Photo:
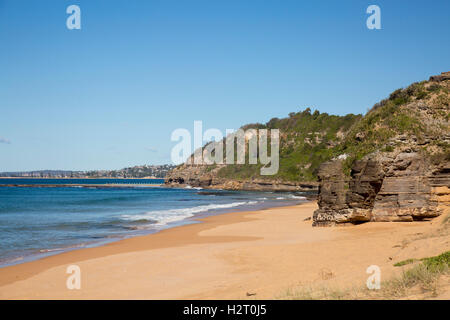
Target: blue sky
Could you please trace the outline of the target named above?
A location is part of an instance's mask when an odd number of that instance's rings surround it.
[[[235,129],[246,123],[261,122],[309,107],[333,114],[364,113],[375,103],[396,89],[450,69],[450,1],[346,1],[232,0],[136,1],[91,0],[79,1],[48,0],[44,1],[0,0],[0,171],[51,169],[116,169],[132,165],[170,163],[170,149],[176,144],[170,141],[170,133],[177,128],[186,128],[193,131],[193,120],[202,120],[204,128]],[[67,30],[66,25],[66,8],[73,3],[81,7],[81,30]],[[366,29],[366,8],[372,4],[380,5],[382,30]]]

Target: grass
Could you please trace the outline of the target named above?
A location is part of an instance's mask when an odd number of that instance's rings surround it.
[[[334,288],[323,286],[319,288],[306,287],[294,289],[295,288],[289,288],[284,292],[275,298],[285,300],[340,300],[355,299],[359,297],[359,290],[355,289],[351,289],[343,290],[338,288]]]
[[[450,255],[450,250],[437,256],[420,259],[421,263],[417,264],[410,268],[404,271],[401,275],[384,282],[378,295],[383,298],[401,298],[409,295],[413,289],[419,289],[421,293],[425,294],[429,293],[433,296],[438,295],[439,280],[442,275],[449,275]],[[401,266],[410,264],[416,261],[415,259],[408,259],[395,264]]]
[[[424,258],[420,260],[422,260],[424,265],[429,269],[435,272],[449,271],[448,270],[448,269],[450,265],[450,251],[448,251],[440,255],[429,258]]]
[[[408,260],[404,260],[399,262],[395,264],[393,265],[397,267],[398,267],[406,265],[411,264],[417,260],[413,259],[406,259]]]
[[[386,281],[382,287],[381,294],[387,297],[395,297],[399,298],[407,296],[410,293],[411,289],[420,289],[422,293],[430,293],[434,296],[437,296],[439,285],[439,279],[443,274],[449,275],[450,255],[450,251],[448,251],[438,256],[420,259],[422,262],[403,272],[401,276]]]
[[[429,269],[423,264],[419,264],[408,270],[403,272],[401,276],[387,281],[384,283],[383,288],[380,293],[381,297],[394,298],[399,298],[406,297],[410,293],[411,289],[418,287],[421,289],[422,293],[427,292],[431,292],[434,297],[437,293],[439,274],[433,272]]]
[[[450,250],[437,256],[424,258],[419,260],[415,259],[408,259],[395,264],[395,266],[405,266],[419,261],[421,262],[404,271],[399,275],[381,283],[381,289],[375,291],[366,289],[367,287],[346,289],[324,287],[314,288],[311,287],[289,288],[276,298],[288,300],[332,300],[365,299],[395,299],[404,298],[416,293],[433,296],[437,296],[439,292],[441,276],[446,276],[450,275]]]

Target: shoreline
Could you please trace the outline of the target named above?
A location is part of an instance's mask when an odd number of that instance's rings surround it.
[[[173,233],[177,233],[179,229],[193,234],[200,232],[216,225],[224,225],[251,220],[244,216],[250,213],[255,213],[282,207],[286,208],[291,206],[281,206],[270,208],[264,208],[253,211],[242,211],[219,213],[204,217],[191,219],[192,223],[177,225],[151,233],[143,235],[136,235],[123,239],[114,241],[94,247],[82,248],[66,251],[26,262],[8,266],[0,267],[0,287],[17,281],[24,280],[44,270],[70,262],[75,258],[77,262],[127,252],[136,252],[144,250],[158,249],[181,245],[187,245],[197,243],[211,243],[210,240],[216,241],[227,240],[244,240],[251,239],[251,237],[232,237],[226,239],[221,237],[214,239],[199,239],[195,236],[186,242],[179,239],[174,239],[165,243],[158,243],[158,235],[171,237]],[[128,251],[124,248],[137,243],[141,244],[141,240],[153,240],[146,246],[137,245],[134,250]],[[26,269],[33,269],[29,272],[26,272],[18,276],[12,277],[8,276],[14,273],[19,273]],[[214,219],[228,215],[234,215],[233,219]],[[95,249],[106,249],[99,252]]]
[[[256,293],[256,299],[272,299],[292,286],[325,285],[363,285],[367,279],[366,268],[370,265],[380,265],[384,279],[389,275],[402,270],[392,266],[395,262],[409,258],[419,258],[440,254],[448,244],[448,237],[441,241],[425,239],[411,247],[398,248],[404,239],[419,234],[424,234],[436,227],[437,220],[407,223],[397,222],[375,223],[333,228],[313,228],[310,221],[305,221],[317,207],[316,202],[307,202],[299,205],[278,207],[253,211],[243,211],[219,214],[198,219],[201,223],[178,226],[147,235],[133,237],[96,247],[73,250],[17,265],[0,268],[0,299],[254,299],[247,293]],[[82,272],[82,290],[67,290],[66,285],[67,276],[66,267],[77,264]],[[329,278],[322,276],[329,273]]]
[[[11,267],[32,262],[58,255],[78,250],[98,248],[109,244],[137,237],[143,237],[152,235],[167,230],[199,223],[203,223],[206,218],[226,214],[235,214],[241,212],[255,212],[283,207],[288,207],[300,205],[309,201],[306,198],[299,203],[292,203],[294,200],[284,203],[280,203],[276,205],[272,203],[269,206],[261,204],[252,208],[247,208],[243,209],[238,207],[225,209],[218,209],[211,211],[202,212],[194,216],[171,222],[160,229],[136,229],[137,232],[102,238],[101,240],[88,242],[73,243],[67,247],[55,248],[42,248],[35,252],[28,254],[25,256],[16,257],[9,260],[0,261],[0,270],[7,267]]]
[[[110,245],[136,238],[142,238],[152,236],[163,232],[194,225],[199,225],[210,222],[216,222],[211,220],[216,220],[211,218],[226,215],[231,215],[255,213],[266,210],[272,210],[277,208],[290,207],[294,207],[310,202],[306,200],[300,204],[295,205],[289,204],[281,204],[277,206],[259,208],[252,210],[242,210],[236,209],[235,211],[219,212],[215,212],[211,213],[205,212],[196,217],[196,216],[181,220],[160,230],[153,230],[143,234],[131,234],[121,237],[112,238],[108,241],[108,237],[97,243],[93,242],[86,246],[79,246],[79,244],[74,244],[70,247],[64,248],[55,253],[51,253],[53,249],[40,249],[44,251],[42,256],[37,255],[33,258],[27,257],[31,259],[23,262],[2,265],[0,265],[0,286],[8,282],[4,282],[1,276],[1,271],[6,268],[10,268],[40,261],[41,260],[48,259],[77,251],[100,248]],[[152,249],[161,247],[157,246],[151,246]],[[247,219],[242,219],[242,215],[240,218],[243,222]],[[237,222],[239,220],[233,220],[233,222]],[[44,253],[50,253],[46,256]]]

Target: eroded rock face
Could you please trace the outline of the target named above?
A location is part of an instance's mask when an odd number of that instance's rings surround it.
[[[380,191],[377,195],[372,212],[372,221],[409,221],[418,220],[439,215],[435,204],[431,199],[431,189],[428,174],[428,167],[426,161],[418,153],[412,152],[403,152],[394,157],[384,156],[381,161],[385,168],[386,174]]]
[[[313,226],[327,226],[342,223],[358,223],[366,221],[411,221],[435,217],[441,214],[440,199],[446,199],[445,196],[440,198],[437,195],[438,189],[441,194],[444,186],[447,191],[450,184],[450,170],[446,169],[446,164],[438,168],[431,167],[421,154],[408,148],[397,152],[387,153],[377,153],[365,160],[357,161],[353,164],[350,177],[346,177],[342,172],[342,161],[338,160],[324,163],[319,170],[319,209],[315,211],[313,219]]]
[[[450,80],[450,72],[443,72],[439,75],[431,76],[429,80],[432,81],[438,82],[446,80]]]
[[[350,178],[344,175],[342,168],[342,160],[338,160],[324,163],[320,168],[318,173],[320,183],[319,188],[319,209],[315,211],[313,219],[314,221],[313,226],[331,225],[348,222],[357,223],[363,222],[371,220],[371,211],[376,197],[381,187],[384,175],[376,161],[356,161],[352,169]]]

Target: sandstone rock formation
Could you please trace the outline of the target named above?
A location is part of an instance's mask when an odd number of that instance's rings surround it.
[[[376,139],[384,134],[397,133],[360,160],[350,163],[350,174],[345,174],[345,158],[338,157],[321,165],[318,172],[319,184],[318,208],[313,215],[313,226],[328,226],[343,223],[359,223],[367,221],[408,221],[421,220],[438,216],[450,207],[450,129],[449,125],[450,97],[450,72],[431,77],[429,82],[423,82],[395,92],[390,98],[377,105],[372,112],[370,126],[361,127],[368,132],[378,132],[368,144],[365,140],[367,136],[359,132],[355,133],[351,144],[369,146],[378,143]],[[384,113],[378,109],[383,107],[393,113]],[[409,132],[403,129],[407,123]],[[386,128],[386,122],[392,126]]]
[[[441,75],[432,76],[430,77],[430,81],[434,81],[438,82],[446,80],[450,80],[450,72],[442,72]]]
[[[397,152],[371,155],[365,160],[355,161],[351,169],[350,177],[345,176],[342,169],[342,159],[325,163],[321,167],[319,173],[319,209],[314,212],[314,226],[325,226],[343,223],[358,223],[368,221],[411,221],[435,217],[441,214],[443,205],[448,205],[448,200],[444,197],[450,194],[448,187],[450,186],[450,163],[435,167],[431,166],[421,154],[413,151],[408,147]]]

